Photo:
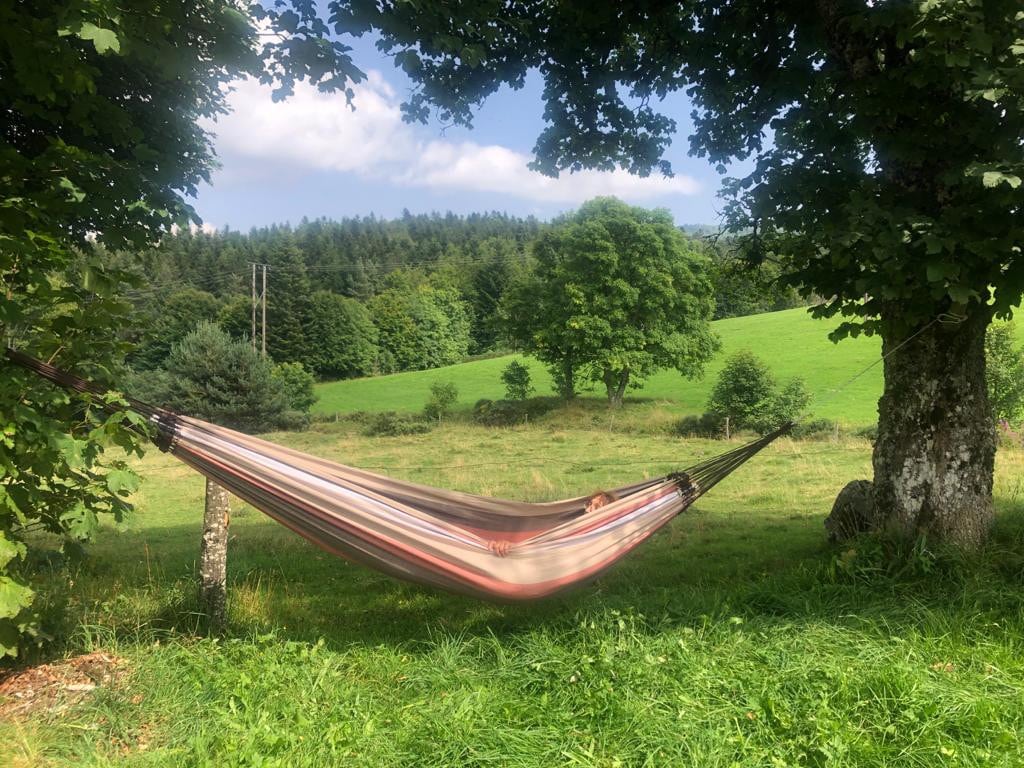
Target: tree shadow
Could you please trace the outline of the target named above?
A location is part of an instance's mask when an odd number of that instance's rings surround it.
[[[1024,505],[1003,506],[992,544],[982,556],[968,559],[936,555],[887,571],[879,554],[859,545],[838,549],[826,545],[820,517],[802,514],[774,517],[687,513],[597,581],[560,596],[529,603],[489,603],[399,581],[332,557],[275,525],[238,525],[229,548],[229,636],[270,634],[291,640],[324,643],[329,647],[391,645],[413,652],[440,636],[493,636],[505,642],[536,631],[569,631],[584,619],[629,614],[643,631],[657,632],[738,617],[753,625],[825,623],[864,626],[867,619],[887,633],[939,631],[956,618],[984,615],[992,620],[1019,622],[1019,597],[1024,571]],[[117,586],[128,609],[114,605],[104,616],[76,617],[81,621],[98,621],[119,642],[150,642],[154,636],[193,637],[206,626],[195,595],[194,576],[198,526],[155,527],[108,542],[84,577],[97,589]],[[114,553],[144,548],[160,561],[155,566],[113,557]],[[132,602],[156,602],[143,611]]]

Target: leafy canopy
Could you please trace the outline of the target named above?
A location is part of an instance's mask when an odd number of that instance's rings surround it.
[[[379,33],[381,49],[392,54],[417,86],[404,106],[406,119],[424,121],[436,110],[440,120],[470,126],[474,108],[503,85],[521,87],[529,70],[543,76],[546,126],[536,142],[534,168],[549,174],[586,167],[672,172],[663,155],[678,125],[657,110],[657,102],[684,89],[694,104],[691,152],[721,164],[751,158],[751,171],[726,185],[726,220],[735,231],[748,233],[749,257],[756,262],[786,253],[788,280],[826,298],[817,313],[849,316],[837,335],[878,330],[883,312],[894,332],[917,326],[950,309],[986,311],[991,293],[996,312],[1008,312],[1024,291],[1022,207],[1024,190],[1024,14],[1017,0],[932,0],[866,3],[861,0],[783,0],[766,5],[752,0],[686,0],[677,3],[527,2],[448,3],[441,0],[352,0],[328,4],[337,31]]]

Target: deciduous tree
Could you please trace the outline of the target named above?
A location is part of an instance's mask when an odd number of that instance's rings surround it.
[[[507,312],[513,337],[562,377],[564,395],[574,394],[576,373],[583,367],[604,385],[610,404],[620,406],[628,385],[638,386],[644,378],[660,368],[674,368],[687,376],[697,376],[719,345],[708,324],[714,307],[706,258],[676,229],[668,212],[631,207],[614,198],[596,198],[559,222],[541,238],[535,250],[536,269],[511,292]]]

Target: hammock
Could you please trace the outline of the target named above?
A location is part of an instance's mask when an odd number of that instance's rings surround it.
[[[273,443],[128,398],[130,408],[149,420],[156,429],[158,446],[288,528],[327,551],[406,580],[489,599],[524,600],[547,596],[590,581],[608,569],[750,458],[790,429],[790,423],[749,443],[681,471],[603,492],[597,505],[593,496],[546,503],[523,503],[440,489],[395,479],[321,459]],[[76,391],[102,395],[105,389],[9,348],[7,358],[51,381]]]

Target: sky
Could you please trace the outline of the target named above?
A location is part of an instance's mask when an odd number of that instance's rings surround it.
[[[473,128],[404,124],[398,108],[411,83],[367,38],[354,41],[353,59],[369,77],[355,89],[355,111],[348,107],[342,94],[324,94],[301,82],[289,100],[273,103],[269,87],[250,81],[238,81],[228,99],[233,113],[205,126],[216,134],[215,146],[221,167],[212,177],[212,185],[203,185],[193,203],[207,228],[247,230],[252,227],[325,216],[330,218],[374,214],[391,219],[407,209],[413,213],[499,211],[548,219],[597,195],[615,195],[632,204],[670,209],[678,224],[714,224],[718,221],[720,176],[707,161],[687,156],[691,106],[685,94],[675,94],[660,109],[677,120],[679,130],[666,156],[672,163],[676,176],[639,178],[623,171],[564,173],[556,180],[528,170],[532,147],[543,126],[540,76],[534,72],[519,92],[507,88],[491,97],[476,114]]]

